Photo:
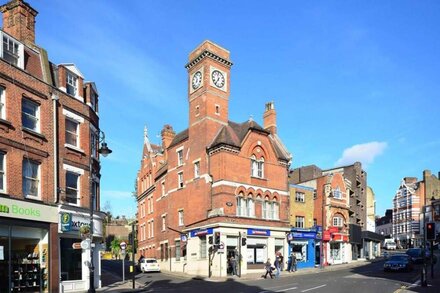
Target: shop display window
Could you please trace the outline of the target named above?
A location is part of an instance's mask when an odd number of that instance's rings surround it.
[[[291,244],[292,251],[295,255],[297,262],[306,262],[308,261],[308,257],[307,252],[308,241],[292,241]]]
[[[0,225],[0,292],[48,292],[48,275],[49,271],[48,260],[48,230],[46,229],[15,226]]]

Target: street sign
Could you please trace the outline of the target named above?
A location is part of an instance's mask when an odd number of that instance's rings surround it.
[[[80,244],[81,248],[85,250],[90,248],[90,239],[87,239],[83,240]]]
[[[224,253],[224,250],[225,246],[224,242],[220,242],[220,244],[219,244],[217,252],[220,253]]]
[[[73,243],[72,246],[73,249],[82,249],[81,244],[81,242],[75,242],[77,243]]]

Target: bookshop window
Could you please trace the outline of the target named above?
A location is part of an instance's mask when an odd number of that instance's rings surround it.
[[[33,228],[16,226],[12,226],[10,230],[10,244],[8,256],[11,263],[11,271],[10,292],[32,291],[33,292],[47,292],[48,288],[49,253],[48,242],[48,230],[39,228]],[[3,256],[0,251],[0,259],[6,256],[3,249]],[[5,239],[1,235],[0,239]]]
[[[73,249],[72,245],[77,242],[81,242],[81,239],[77,239],[61,238],[60,240],[61,262],[61,281],[76,280],[82,280],[82,250]]]

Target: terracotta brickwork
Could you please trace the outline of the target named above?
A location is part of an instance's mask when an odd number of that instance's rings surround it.
[[[78,185],[78,203],[73,207],[79,211],[87,213],[90,200],[90,179],[91,133],[99,131],[99,120],[97,114],[91,108],[91,94],[95,97],[97,103],[97,91],[93,82],[84,83],[82,76],[73,71],[78,80],[76,84],[78,95],[75,97],[66,93],[66,70],[77,70],[74,65],[55,65],[49,62],[45,50],[35,45],[35,17],[38,13],[25,2],[20,0],[14,0],[0,7],[3,14],[3,26],[2,35],[12,39],[24,50],[18,54],[18,62],[0,58],[0,86],[4,95],[2,102],[5,108],[4,114],[0,119],[0,150],[5,156],[5,189],[0,191],[0,197],[11,198],[44,205],[61,206],[71,206],[66,199],[66,164],[81,173]],[[60,278],[59,274],[58,225],[51,223],[50,228],[50,292],[59,291]],[[29,161],[38,164],[38,196],[23,195],[23,165]],[[76,146],[66,146],[66,122],[68,118],[78,122]],[[37,108],[35,116],[37,128],[25,126],[23,113],[26,100]],[[99,156],[92,160],[95,181],[99,182],[100,173]],[[97,193],[97,207],[99,210],[99,187]],[[58,80],[51,80],[55,76],[59,76]],[[55,170],[53,162],[58,162]]]
[[[140,170],[137,175],[138,191],[138,249],[143,256],[162,258],[164,253],[160,248],[165,244],[172,248],[170,257],[176,257],[174,247],[182,234],[199,227],[234,225],[283,229],[289,230],[289,199],[287,177],[291,157],[275,133],[265,129],[252,120],[241,123],[229,122],[228,111],[232,64],[229,51],[209,41],[205,41],[191,53],[187,64],[188,76],[189,125],[187,129],[177,133],[167,124],[162,131],[162,146],[151,144],[146,132]],[[270,125],[276,127],[274,103],[269,109]],[[212,73],[216,70],[222,73],[225,82],[214,79]],[[194,86],[194,77],[197,73],[201,75],[199,87]],[[241,209],[240,204],[250,202],[249,210]],[[269,215],[268,205],[274,206],[274,216]],[[254,163],[256,170],[251,170]]]

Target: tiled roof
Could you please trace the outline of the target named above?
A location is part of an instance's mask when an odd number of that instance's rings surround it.
[[[188,129],[186,129],[181,132],[177,134],[176,134],[174,138],[169,146],[170,147],[174,146],[178,144],[187,139],[188,139]]]

